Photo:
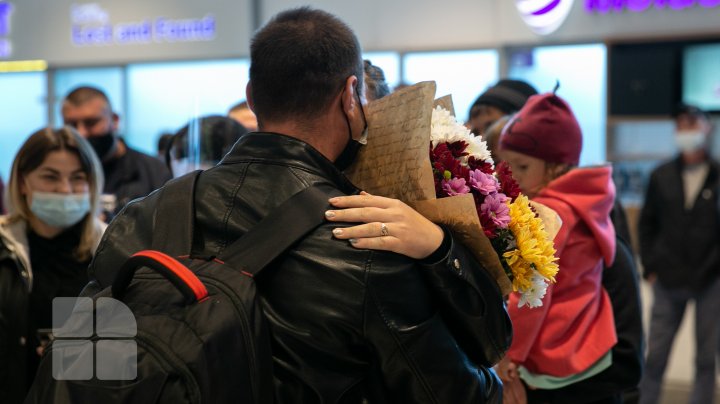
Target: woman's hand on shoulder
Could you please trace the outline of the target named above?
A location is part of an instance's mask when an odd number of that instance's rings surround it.
[[[444,235],[443,229],[430,221],[406,204],[399,200],[371,195],[363,191],[360,195],[347,196],[331,198],[329,202],[335,209],[326,211],[326,218],[333,222],[339,222],[362,223],[351,227],[338,227],[332,232],[337,239],[349,240],[354,248],[391,251],[417,259],[426,258],[438,249],[442,243]]]

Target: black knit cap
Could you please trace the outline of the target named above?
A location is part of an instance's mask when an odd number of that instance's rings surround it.
[[[510,114],[520,110],[530,96],[538,94],[538,91],[532,86],[526,82],[520,80],[506,79],[502,79],[479,96],[472,105],[470,109],[480,105],[490,105],[496,107],[506,114]]]

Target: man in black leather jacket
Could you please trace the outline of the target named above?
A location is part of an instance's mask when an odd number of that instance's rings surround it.
[[[355,248],[350,242],[333,238],[332,231],[351,224],[328,221],[304,238],[256,279],[266,316],[271,327],[276,403],[486,403],[500,403],[503,387],[491,368],[509,346],[512,330],[499,289],[485,271],[449,233],[424,219],[418,233],[428,232],[427,242],[412,250],[417,259],[392,252]],[[358,40],[345,24],[325,12],[303,8],[281,13],[257,33],[252,41],[250,79],[247,96],[260,121],[260,132],[245,135],[217,167],[205,171],[197,182],[194,252],[205,257],[215,255],[295,193],[315,184],[327,190],[328,198],[360,193],[337,168],[353,158],[353,147],[366,125],[362,107],[363,67]],[[150,244],[154,211],[159,193],[154,193],[143,200],[130,203],[107,230],[90,271],[103,287],[112,283],[115,274],[108,269]]]

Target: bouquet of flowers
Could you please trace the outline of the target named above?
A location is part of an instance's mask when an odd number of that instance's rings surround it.
[[[485,141],[473,135],[451,115],[452,105],[448,97],[435,101],[435,82],[424,82],[401,90],[368,105],[366,109],[368,124],[368,144],[361,150],[355,163],[346,173],[357,186],[371,193],[403,200],[433,222],[446,225],[469,249],[491,274],[504,294],[515,291],[520,293],[520,306],[540,307],[549,282],[553,282],[558,269],[552,240],[559,229],[559,218],[555,212],[539,204],[531,204],[527,197],[521,194],[506,165],[495,166]]]
[[[541,305],[549,282],[554,282],[554,277],[558,270],[554,247],[548,236],[541,219],[535,215],[526,196],[521,194],[508,166],[504,162],[496,169],[485,141],[480,137],[474,137],[465,126],[459,123],[449,111],[438,105],[432,112],[430,155],[437,199],[466,194],[472,195],[482,229],[497,253],[504,271],[512,283],[513,290],[520,293],[520,306],[537,307]]]

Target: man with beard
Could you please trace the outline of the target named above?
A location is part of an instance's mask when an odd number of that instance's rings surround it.
[[[63,100],[61,113],[65,124],[74,127],[92,146],[102,163],[105,179],[103,194],[104,209],[108,210],[106,214],[112,215],[117,212],[130,201],[148,194],[161,186],[172,177],[167,167],[158,159],[130,148],[117,134],[120,117],[113,111],[108,97],[103,91],[95,87],[83,86],[72,90]],[[107,202],[115,207],[108,209]]]

